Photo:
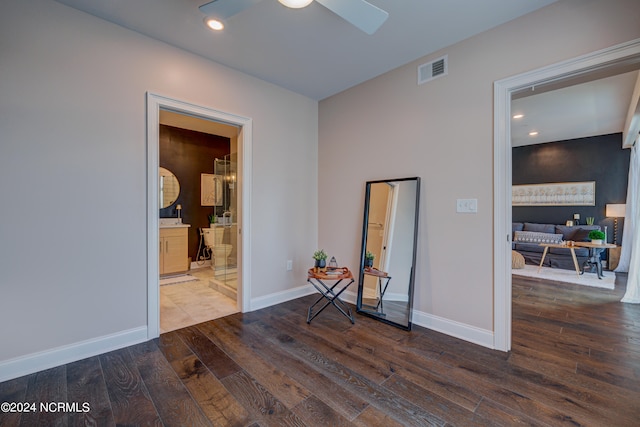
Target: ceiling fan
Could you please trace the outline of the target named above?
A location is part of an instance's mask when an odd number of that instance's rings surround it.
[[[370,36],[385,22],[389,13],[363,0],[314,0]],[[225,20],[250,7],[258,3],[263,0],[214,0],[199,7],[200,11],[209,16],[221,21]],[[282,4],[291,8],[300,8],[309,5],[313,0],[277,0]]]

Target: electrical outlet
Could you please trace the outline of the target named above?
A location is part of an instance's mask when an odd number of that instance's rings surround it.
[[[477,203],[477,199],[457,199],[456,212],[459,213],[477,213],[478,209]]]
[[[291,271],[293,268],[293,264],[292,260],[287,260],[287,262],[286,267],[287,271]]]

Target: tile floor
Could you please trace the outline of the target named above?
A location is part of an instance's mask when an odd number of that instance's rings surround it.
[[[160,286],[160,332],[164,333],[238,312],[236,301],[215,290],[209,286],[209,281],[213,276],[213,272],[209,267],[190,270],[189,274],[200,279],[196,281]]]

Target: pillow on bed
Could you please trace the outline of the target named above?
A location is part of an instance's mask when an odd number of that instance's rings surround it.
[[[514,242],[533,243],[562,243],[563,234],[558,234],[538,232],[526,231],[515,231]]]

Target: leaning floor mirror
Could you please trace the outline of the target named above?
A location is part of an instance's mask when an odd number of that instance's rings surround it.
[[[367,181],[365,191],[364,214],[357,303],[357,312],[403,329],[410,330],[413,298],[419,210],[420,178],[413,177],[389,180]]]

